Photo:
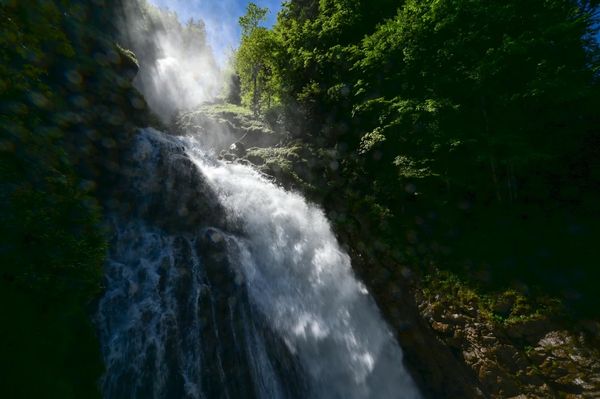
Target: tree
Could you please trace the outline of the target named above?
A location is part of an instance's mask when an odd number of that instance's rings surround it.
[[[285,3],[273,30],[274,50],[264,46],[257,61],[276,67],[270,82],[289,115],[300,109],[295,135],[309,144],[328,148],[339,156],[338,186],[372,199],[395,216],[391,223],[402,229],[423,229],[422,224],[414,225],[411,219],[435,215],[426,232],[436,244],[442,243],[471,260],[480,247],[480,261],[497,264],[500,275],[503,264],[520,264],[522,274],[543,276],[547,268],[578,263],[584,280],[593,281],[591,256],[574,259],[573,251],[565,250],[572,243],[591,249],[569,234],[566,220],[589,232],[598,231],[586,216],[598,195],[592,193],[599,175],[598,128],[600,54],[597,41],[599,1],[595,0],[545,0],[490,2],[471,0],[319,0],[291,0]],[[517,261],[506,254],[505,248],[518,247],[519,240],[528,243]],[[556,250],[556,257],[533,264],[537,254]],[[252,99],[250,73],[243,81],[248,98]],[[487,235],[496,239],[483,242],[479,238]],[[258,34],[251,44],[260,48]],[[592,232],[584,238],[591,242]]]
[[[268,8],[261,8],[256,5],[257,4],[250,2],[247,7],[246,14],[239,18],[239,24],[242,29],[242,38],[248,37],[254,31],[259,27],[260,23],[265,21],[268,12]]]
[[[412,159],[412,164],[429,163],[434,174],[447,175],[457,184],[467,187],[477,185],[480,193],[489,192],[500,202],[513,201],[518,194],[517,179],[526,177],[530,171],[556,161],[581,144],[587,128],[580,122],[587,113],[594,89],[589,45],[584,38],[592,23],[572,1],[545,1],[490,3],[450,0],[446,1],[407,1],[396,17],[381,25],[374,34],[362,40],[361,58],[354,67],[361,80],[355,87],[359,100],[354,108],[356,114],[369,118],[375,113],[379,114],[367,131],[377,131],[380,143],[390,151],[393,146],[401,157]],[[488,172],[479,182],[465,172],[471,168]],[[564,139],[565,128],[569,131],[568,146]],[[366,139],[370,142],[374,135],[368,132]]]
[[[264,19],[269,9],[257,7],[254,3],[249,3],[246,15],[240,18],[239,22],[242,29],[242,38],[240,46],[235,55],[235,69],[240,78],[243,103],[250,106],[255,114],[259,114],[263,105],[270,107],[276,96],[277,81],[276,66],[277,41],[275,33],[259,25]]]

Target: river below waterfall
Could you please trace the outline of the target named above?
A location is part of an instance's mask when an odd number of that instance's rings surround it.
[[[101,385],[105,398],[419,398],[418,390],[402,364],[402,352],[364,285],[353,274],[349,257],[340,247],[323,212],[297,194],[284,190],[248,166],[220,161],[206,152],[194,137],[171,136],[149,128],[139,132],[128,156],[130,160],[124,174],[127,206],[120,206],[108,219],[113,234],[106,270],[106,291],[99,304],[96,318],[106,369]]]

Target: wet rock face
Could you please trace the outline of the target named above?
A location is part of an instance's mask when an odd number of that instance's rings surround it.
[[[176,137],[167,136],[152,129],[147,129],[139,132],[129,152],[124,155],[119,172],[122,177],[119,185],[113,196],[107,200],[108,208],[115,208],[123,214],[134,214],[138,217],[150,221],[168,231],[188,232],[194,231],[203,226],[222,226],[225,222],[224,212],[214,192]]]
[[[150,221],[123,220],[118,218],[112,219],[114,235],[106,270],[106,293],[100,301],[96,321],[107,371],[101,382],[104,397],[117,399],[148,398],[178,399],[183,398],[233,398],[246,399],[280,397],[295,399],[308,397],[303,371],[295,357],[251,303],[240,272],[237,248],[231,236],[215,228],[200,229],[196,234],[169,233],[152,225]],[[278,397],[270,394],[274,390],[281,393]]]
[[[300,362],[251,302],[240,269],[240,251],[230,233],[238,232],[234,226],[226,226],[226,215],[212,186],[187,152],[181,138],[164,134],[153,129],[139,130],[120,164],[118,186],[105,201],[114,235],[107,267],[107,293],[100,302],[97,318],[107,371],[102,383],[105,396],[113,398],[196,398],[200,397],[253,399],[259,397],[283,397],[292,399],[307,397],[307,385]],[[121,324],[123,314],[141,316]]]
[[[235,246],[220,230],[209,228],[197,238],[196,251],[203,254],[204,268],[209,285],[205,294],[199,298],[200,309],[211,309],[212,318],[209,322],[213,326],[202,330],[202,340],[205,351],[205,363],[209,365],[205,379],[208,383],[205,391],[207,398],[218,397],[226,392],[233,398],[260,398],[261,389],[257,386],[260,382],[255,369],[258,361],[252,349],[259,342],[267,342],[266,353],[274,369],[274,377],[280,382],[285,398],[306,398],[307,391],[302,369],[281,338],[272,332],[268,324],[250,303],[242,274],[238,269]]]

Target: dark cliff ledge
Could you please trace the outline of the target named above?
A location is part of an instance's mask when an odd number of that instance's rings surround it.
[[[94,300],[102,289],[103,264],[107,245],[102,223],[102,208],[97,198],[110,186],[119,167],[120,150],[131,138],[136,125],[148,125],[153,120],[142,97],[132,86],[132,80],[138,70],[134,55],[116,45],[112,11],[117,1],[99,0],[91,2],[39,1],[19,1],[7,0],[0,5],[0,151],[0,318],[2,328],[0,335],[0,396],[14,398],[91,398],[100,396],[97,383],[102,373],[99,347],[90,319]]]
[[[386,238],[378,234],[377,218],[351,193],[335,187],[336,159],[332,153],[297,140],[286,140],[274,146],[263,145],[255,136],[251,142],[238,133],[221,147],[237,144],[221,152],[221,157],[227,161],[251,164],[286,188],[299,191],[324,208],[333,224],[338,238],[351,255],[355,271],[369,288],[386,318],[395,331],[404,351],[406,363],[428,398],[510,398],[597,397],[600,393],[600,324],[594,320],[573,320],[566,317],[559,302],[543,296],[534,301],[519,290],[511,289],[485,293],[448,271],[441,271],[434,262],[411,263]],[[225,119],[221,112],[226,106],[206,106],[194,114],[196,119],[207,120],[225,130],[240,131],[242,124],[264,125],[263,121],[252,121],[252,115],[246,110],[230,108]],[[190,117],[178,119],[177,126],[180,131],[207,133],[190,123]],[[270,138],[273,129],[265,129],[265,136]],[[279,133],[284,140],[288,135]]]

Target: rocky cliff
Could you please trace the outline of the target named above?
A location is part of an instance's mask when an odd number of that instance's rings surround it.
[[[215,142],[210,132],[234,132],[216,148],[222,158],[232,162],[251,164],[286,188],[301,192],[322,206],[335,224],[338,236],[352,256],[355,271],[369,287],[389,323],[393,326],[405,352],[406,362],[428,397],[437,398],[590,398],[600,396],[600,322],[593,320],[574,322],[561,312],[560,305],[550,299],[545,302],[532,304],[522,292],[513,289],[494,293],[483,293],[433,264],[418,267],[400,259],[396,251],[381,238],[372,234],[375,222],[368,214],[352,208],[352,199],[346,192],[331,193],[330,180],[335,178],[336,160],[330,153],[298,141],[291,140],[284,130],[268,126],[245,110],[220,104],[209,106],[180,116],[176,123],[177,129],[207,136],[207,142]]]

